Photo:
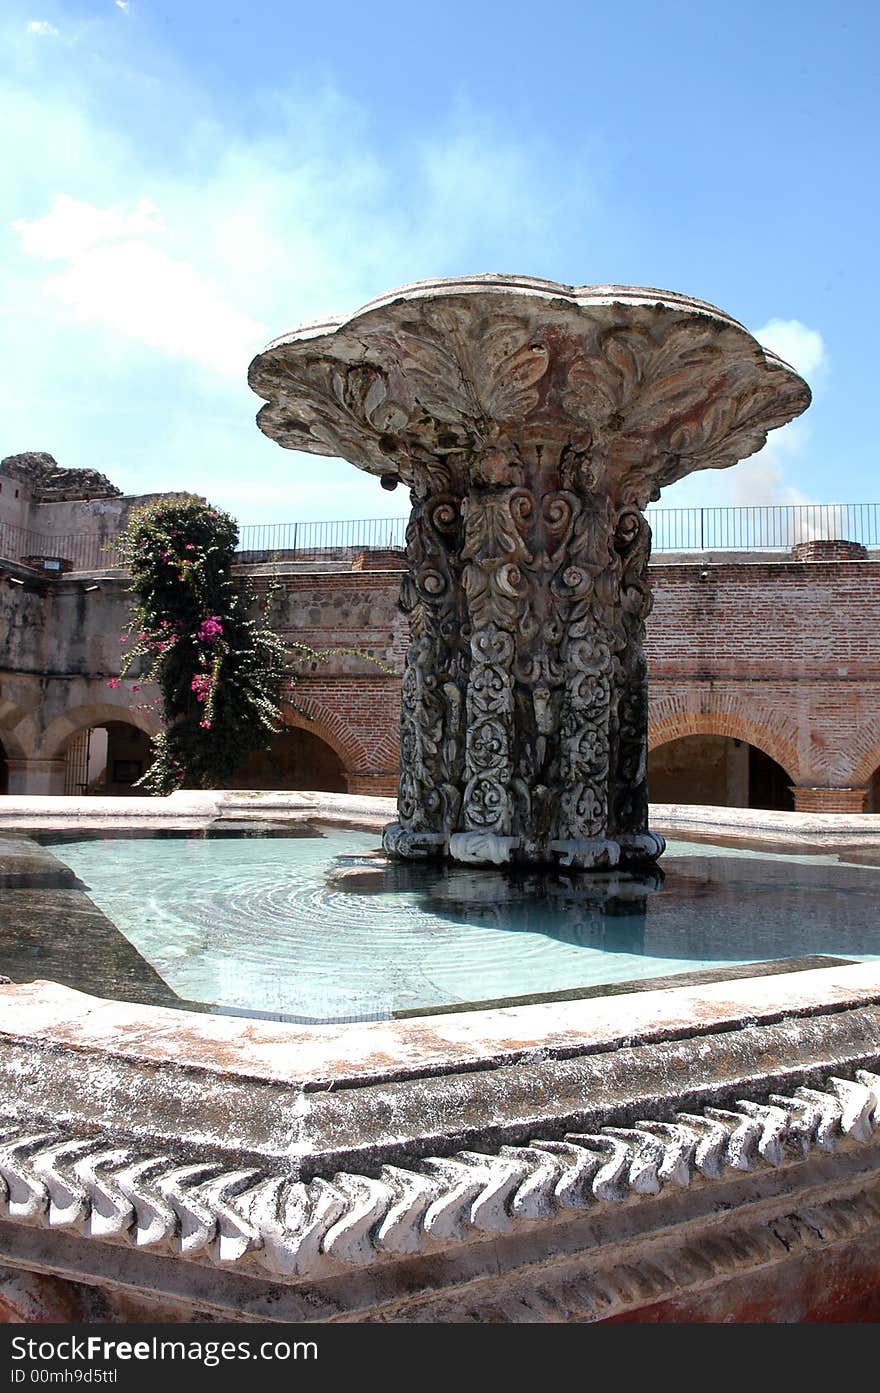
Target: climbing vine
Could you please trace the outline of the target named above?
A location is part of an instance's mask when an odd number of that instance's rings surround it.
[[[231,567],[238,534],[235,519],[198,498],[180,494],[159,500],[133,512],[120,538],[121,558],[131,574],[130,590],[134,598],[130,623],[120,642],[131,643],[123,658],[119,678],[111,678],[108,685],[117,687],[133,671],[141,672],[132,690],[152,681],[159,685],[165,728],[154,740],[154,761],[138,783],[150,794],[165,795],[180,787],[207,788],[224,786],[250,751],[266,748],[281,726],[280,695],[291,674],[285,644],[266,625],[266,611],[254,619],[255,597],[250,587],[232,576]]]

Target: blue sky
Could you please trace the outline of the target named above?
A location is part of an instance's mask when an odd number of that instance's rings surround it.
[[[619,282],[667,287],[708,299],[734,315],[803,371],[814,389],[813,407],[748,463],[684,480],[664,494],[665,505],[880,500],[874,420],[878,328],[878,6],[865,0],[741,0],[734,6],[686,0],[536,4],[448,0],[442,5],[244,0],[7,0],[0,26],[0,118],[4,158],[0,205],[0,299],[4,324],[0,454],[45,448],[63,465],[98,467],[128,492],[188,487],[249,522],[378,516],[406,511],[408,500],[345,464],[280,450],[253,425],[259,402],[246,386],[246,363],[265,341],[304,319],[349,312],[393,285],[423,277],[505,270],[575,283]]]

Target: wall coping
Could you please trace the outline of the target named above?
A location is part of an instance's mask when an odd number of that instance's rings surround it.
[[[0,827],[24,829],[29,821],[41,827],[72,822],[78,825],[131,825],[198,826],[217,818],[290,820],[312,820],[343,823],[350,822],[379,830],[396,815],[396,799],[389,797],[302,791],[214,791],[181,790],[165,798],[143,797],[71,797],[59,795],[6,795],[0,798]],[[822,847],[852,844],[873,845],[880,840],[880,814],[809,813],[699,805],[651,804],[651,824],[664,833],[712,836],[716,834],[742,841],[784,840]]]

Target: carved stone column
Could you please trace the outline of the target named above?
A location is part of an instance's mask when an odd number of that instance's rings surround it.
[[[400,855],[443,854],[449,826],[457,823],[461,802],[460,782],[464,755],[464,685],[460,637],[464,611],[460,581],[461,499],[448,492],[420,497],[414,489],[413,509],[407,531],[407,554],[410,570],[402,583],[400,605],[410,620],[410,641],[401,691],[400,777],[398,799],[400,822],[394,849]]]
[[[795,373],[722,312],[684,296],[629,287],[565,287],[546,282],[498,276],[415,284],[369,304],[349,320],[297,330],[272,344],[251,364],[250,385],[269,402],[258,415],[261,429],[288,448],[343,456],[363,469],[410,486],[413,509],[406,540],[410,568],[400,599],[412,627],[402,691],[399,817],[385,832],[385,849],[401,858],[446,857],[468,863],[602,868],[656,859],[664,842],[647,828],[647,681],[643,626],[652,606],[647,575],[651,532],[643,511],[663,486],[698,468],[728,466],[763,446],[767,433],[807,408],[810,390]]]

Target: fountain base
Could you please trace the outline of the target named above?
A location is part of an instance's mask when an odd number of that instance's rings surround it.
[[[383,829],[383,849],[391,858],[403,860],[448,860],[469,865],[497,866],[504,865],[561,868],[568,870],[596,870],[652,864],[664,853],[666,842],[660,834],[650,831],[622,834],[617,838],[602,837],[535,840],[474,830],[448,833],[412,830],[395,821]]]

